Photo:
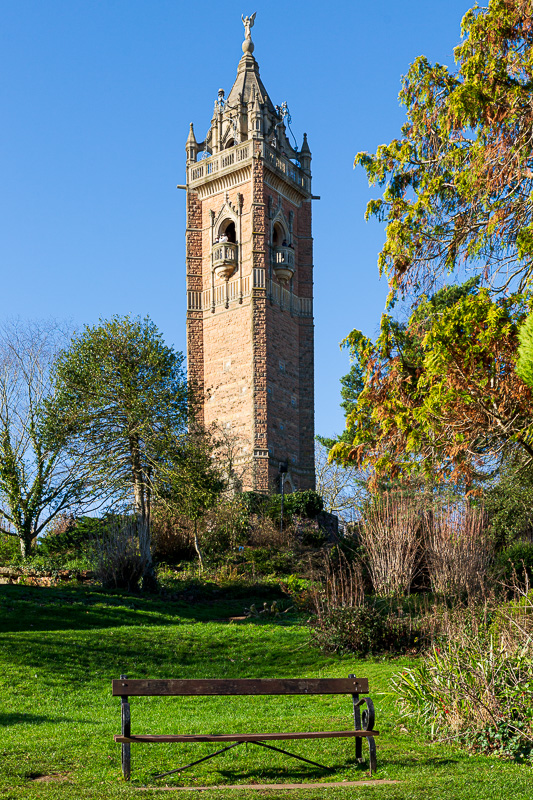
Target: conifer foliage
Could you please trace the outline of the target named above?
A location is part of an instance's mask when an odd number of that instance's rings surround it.
[[[533,103],[533,19],[529,0],[491,0],[487,8],[471,8],[462,21],[463,42],[456,48],[456,71],[418,57],[405,76],[400,97],[408,115],[400,138],[378,148],[376,154],[358,153],[355,162],[365,167],[370,183],[385,186],[382,197],[371,201],[366,213],[386,223],[386,240],[379,257],[379,268],[390,280],[389,308],[401,299],[407,312],[402,322],[385,312],[378,337],[374,343],[356,329],[344,340],[363,376],[363,386],[347,417],[348,434],[333,447],[332,456],[342,462],[356,461],[374,476],[397,477],[419,471],[469,486],[477,476],[497,467],[510,451],[520,451],[528,462],[533,458],[533,418],[530,380],[522,381],[515,372],[519,330],[533,304]]]
[[[512,286],[525,289],[533,270],[533,227],[532,208],[533,174],[533,105],[530,98],[533,87],[533,19],[530,0],[491,0],[487,8],[474,7],[465,15],[462,25],[463,42],[455,49],[457,68],[454,72],[439,64],[431,65],[423,55],[414,62],[404,79],[400,99],[407,111],[407,121],[402,130],[402,137],[378,148],[376,154],[358,153],[355,163],[364,165],[371,184],[387,185],[382,198],[370,202],[366,213],[387,222],[387,238],[379,259],[380,268],[389,278],[393,292],[432,287],[439,276],[460,268],[467,261],[476,266],[489,286],[501,289]]]

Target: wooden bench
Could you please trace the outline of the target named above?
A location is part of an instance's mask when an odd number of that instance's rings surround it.
[[[211,754],[179,768],[152,776],[158,778],[182,771],[244,743],[250,743],[273,750],[325,769],[330,768],[267,743],[278,740],[317,739],[326,738],[354,738],[356,760],[362,762],[362,740],[366,738],[369,748],[369,765],[371,775],[377,768],[375,738],[379,732],[374,729],[375,714],[372,699],[359,696],[368,691],[368,680],[351,675],[345,679],[252,679],[230,680],[223,679],[203,680],[130,680],[125,676],[112,681],[112,695],[121,697],[122,733],[114,736],[115,741],[122,744],[122,768],[124,779],[129,780],[131,772],[131,762],[130,747],[132,743],[206,742],[221,743],[233,743]],[[226,734],[175,734],[169,735],[131,734],[131,716],[129,698],[133,696],[247,696],[270,695],[332,695],[347,694],[352,695],[354,730],[275,733]]]

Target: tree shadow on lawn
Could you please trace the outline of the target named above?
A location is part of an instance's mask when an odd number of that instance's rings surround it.
[[[241,591],[234,595],[232,591],[214,589],[196,601],[122,592],[107,592],[94,587],[37,587],[13,585],[2,585],[0,589],[0,632],[34,630],[81,630],[132,625],[173,625],[181,621],[199,622],[220,621],[233,615],[242,614],[245,606],[255,603],[262,604],[265,592],[274,597],[282,595],[279,589],[270,587],[251,587],[248,594]],[[247,618],[231,623],[257,625],[265,622],[272,623],[273,619]],[[290,621],[282,617],[275,621],[281,625]]]
[[[246,633],[238,626],[220,625],[184,624],[171,627],[140,626],[134,629],[126,627],[105,630],[29,631],[22,636],[2,633],[4,655],[2,659],[22,676],[35,670],[47,685],[61,685],[90,684],[126,675],[131,678],[174,678],[178,670],[182,678],[262,677],[314,673],[321,663],[330,661],[309,647],[302,647],[302,634],[294,629],[260,629],[250,626]]]
[[[67,722],[72,722],[71,718],[63,717],[54,717],[46,715],[38,715],[26,713],[0,713],[0,726],[10,726],[20,724],[40,724],[54,722],[54,723]]]

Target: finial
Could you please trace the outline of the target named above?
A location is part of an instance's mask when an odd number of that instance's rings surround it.
[[[189,134],[186,142],[187,162],[194,162],[197,160],[198,150],[198,144],[195,136],[193,127],[193,123],[191,121],[190,126]]]
[[[189,134],[187,140],[187,145],[194,144],[196,144],[196,140],[194,132],[193,124],[191,121],[190,126]]]
[[[240,15],[245,29],[245,39],[242,45],[242,49],[244,53],[248,53],[252,54],[254,49],[254,44],[251,38],[251,29],[254,25],[256,15],[255,11],[250,17],[248,16]]]

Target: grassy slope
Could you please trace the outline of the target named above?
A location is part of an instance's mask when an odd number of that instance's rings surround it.
[[[350,671],[369,678],[377,709],[379,778],[399,779],[399,785],[328,790],[328,797],[386,798],[452,800],[500,800],[504,795],[531,800],[531,768],[465,754],[449,746],[430,744],[418,736],[401,733],[389,681],[402,662],[356,662],[348,657],[323,656],[308,646],[307,631],[288,620],[223,622],[219,618],[240,612],[251,601],[261,602],[267,594],[229,599],[222,593],[197,603],[165,602],[124,595],[111,596],[85,589],[46,589],[0,586],[0,720],[3,729],[0,747],[0,798],[92,798],[167,797],[167,793],[137,791],[137,787],[151,783],[149,773],[178,766],[210,752],[209,744],[132,746],[133,782],[125,786],[120,777],[120,750],[111,737],[119,731],[119,701],[110,697],[110,681],[124,672],[131,677],[209,677],[346,676]],[[349,698],[211,698],[171,699],[133,698],[132,705],[133,733],[310,730],[351,726]],[[168,785],[319,781],[365,778],[367,773],[353,763],[353,743],[347,740],[286,743],[288,749],[336,767],[332,775],[254,746],[243,746],[179,776],[167,778]],[[324,792],[312,789],[290,793],[310,799],[324,797]],[[34,780],[39,775],[67,776],[64,782]],[[261,793],[242,791],[229,796],[256,797]],[[209,790],[210,799],[229,795]],[[270,790],[267,796],[274,799],[283,793]]]

